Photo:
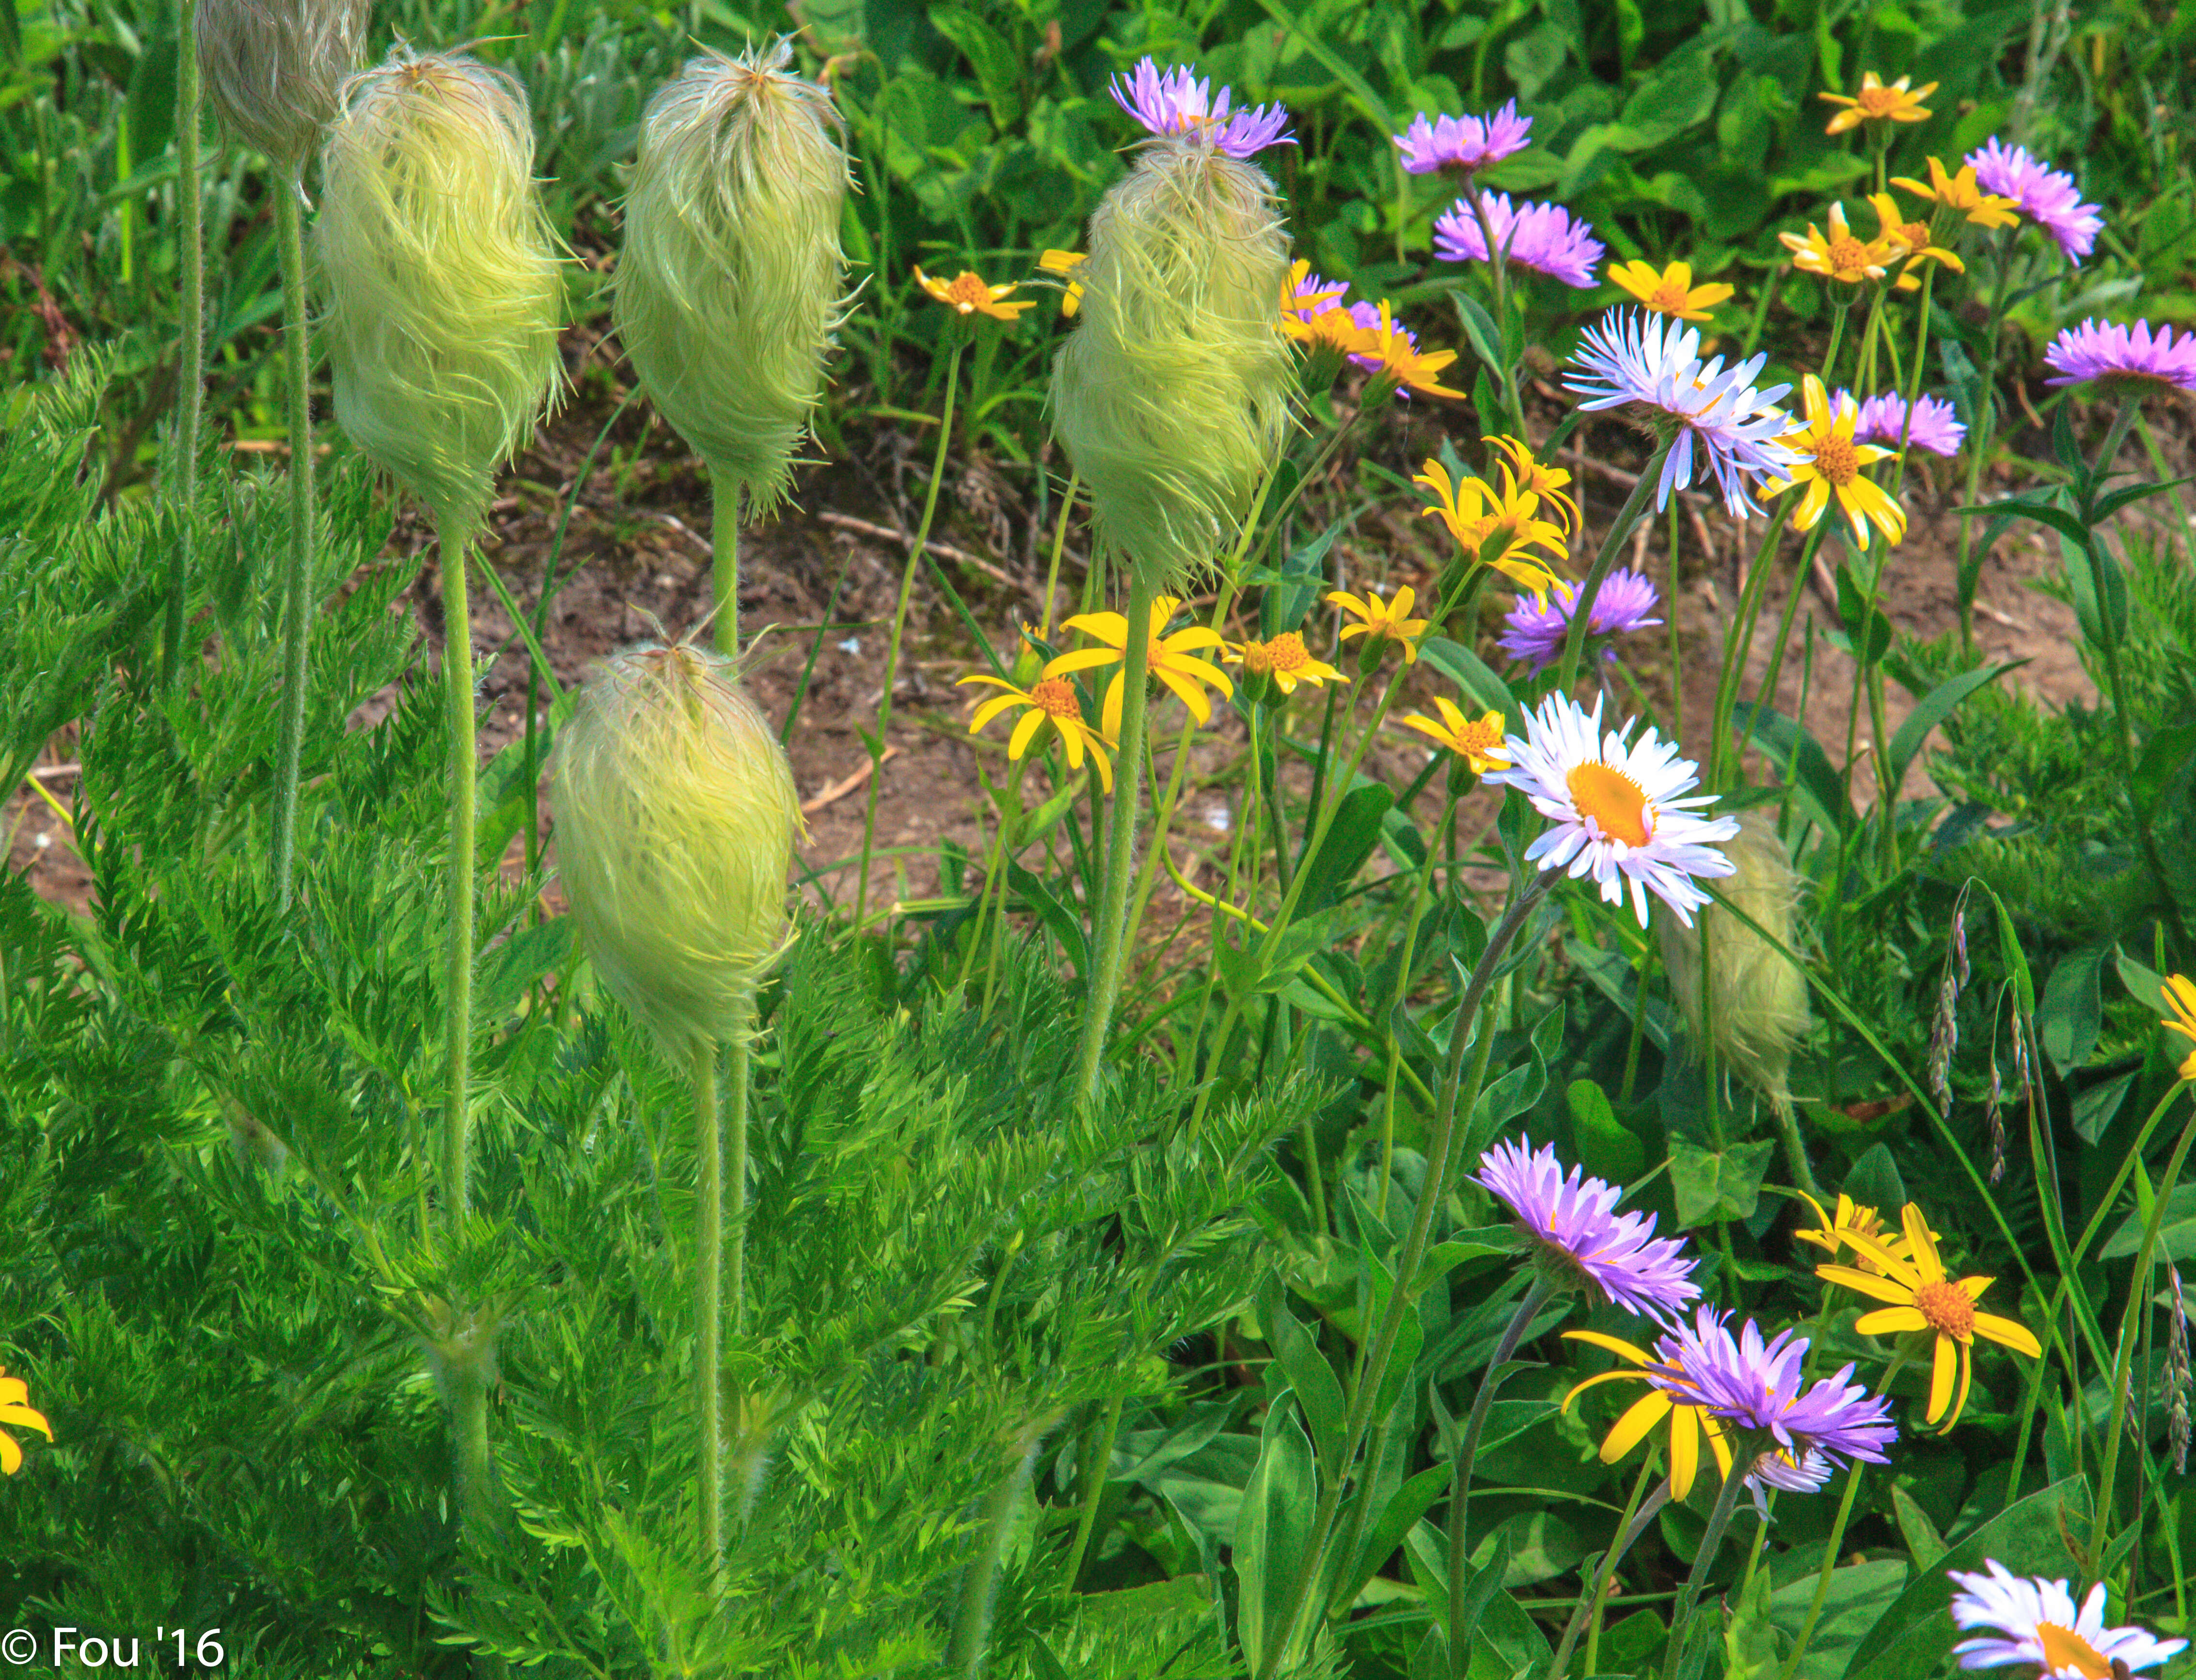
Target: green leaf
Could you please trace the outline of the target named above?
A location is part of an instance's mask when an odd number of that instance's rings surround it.
[[[1887,617],[1862,593],[1848,566],[1841,560],[1835,573],[1840,616],[1858,659],[1870,667],[1880,662],[1890,646],[1893,632]]]
[[[1335,543],[1367,510],[1363,505],[1345,513],[1314,540],[1291,551],[1280,574],[1270,574],[1261,603],[1261,636],[1267,638],[1299,627],[1325,584],[1325,559]]]
[[[2096,944],[2077,950],[2060,960],[2049,975],[2037,1017],[2039,1043],[2064,1077],[2086,1062],[2097,1041],[2101,1022],[2100,979],[2102,965],[2112,946]]]
[[[1589,1079],[1580,1079],[1569,1085],[1566,1094],[1581,1158],[1591,1174],[1621,1184],[1638,1179],[1646,1170],[1646,1152],[1644,1143],[1617,1120],[1609,1099],[1599,1085]]]
[[[1522,730],[1522,711],[1509,685],[1470,649],[1448,638],[1436,636],[1425,638],[1419,646],[1422,659],[1454,682],[1472,707],[1503,713],[1507,728]]]
[[[1954,510],[1963,514],[1986,513],[2004,517],[2021,517],[2048,525],[2086,550],[2093,540],[2093,534],[2074,514],[2054,505],[2033,499],[2015,498],[1992,503]]]
[[[2196,1184],[2185,1183],[2176,1186],[2169,1196],[2153,1258],[2181,1262],[2196,1254]],[[2131,1213],[2098,1253],[2101,1260],[2131,1259],[2138,1254],[2148,1217],[2140,1209]]]
[[[2137,811],[2147,817],[2175,782],[2186,780],[2196,766],[2196,721],[2156,730],[2146,742],[2131,782],[2130,793]]]
[[[1254,1669],[1266,1667],[1287,1638],[1287,1599],[1303,1564],[1317,1494],[1312,1450],[1292,1406],[1275,1404],[1267,1412],[1259,1456],[1244,1491],[1234,1535],[1234,1562],[1240,1585],[1239,1633],[1244,1654]]]
[[[1460,326],[1476,355],[1487,367],[1498,368],[1504,365],[1500,347],[1500,332],[1494,319],[1481,304],[1462,288],[1451,288],[1449,294],[1459,318]]]
[[[1432,1505],[1447,1490],[1453,1466],[1444,1460],[1413,1476],[1392,1494],[1360,1546],[1358,1556],[1332,1599],[1345,1609],[1354,1603],[1371,1578],[1396,1550],[1407,1533],[1423,1520]]]
[[[1394,803],[1393,792],[1384,783],[1362,780],[1343,798],[1317,853],[1305,867],[1306,874],[1298,903],[1307,915],[1332,905],[1342,889],[1355,875],[1378,843],[1384,819]]]
[[[1754,1215],[1761,1183],[1775,1145],[1770,1140],[1731,1145],[1721,1152],[1711,1152],[1690,1140],[1673,1137],[1669,1145],[1669,1176],[1675,1199],[1679,1228],[1689,1228],[1713,1221],[1748,1220]]]
[[[1931,731],[1952,713],[1969,696],[2005,673],[2028,662],[2025,658],[1963,673],[1942,682],[1921,700],[1894,735],[1886,755],[1887,785],[1894,788],[1903,786],[1909,767]]]
[[[1308,27],[1278,0],[1258,0],[1265,11],[1294,35],[1306,50],[1352,95],[1361,108],[1385,132],[1395,133],[1403,126],[1393,118],[1387,105],[1357,72],[1333,51],[1321,31]]]
[[[997,127],[1003,131],[1018,124],[1024,113],[1022,57],[1005,38],[970,12],[954,5],[933,5],[928,13],[933,26],[967,57],[975,72]]]
[[[1916,1576],[1858,1643],[1843,1672],[1851,1680],[1927,1680],[1948,1671],[1952,1648],[1960,1637],[1948,1609],[1955,1587],[1946,1571],[1979,1572],[1986,1557],[1997,1560],[2014,1574],[2060,1579],[2083,1577],[2090,1563],[2072,1551],[2070,1538],[2088,1535],[2092,1521],[2088,1481],[2078,1473],[2016,1502],[1968,1536],[1938,1561],[1939,1566]]]
[[[493,1024],[509,1013],[529,988],[563,962],[570,949],[573,927],[571,917],[560,915],[535,927],[523,929],[485,954],[477,973],[474,997],[477,1019],[484,1025]]]
[[[1842,779],[1819,744],[1802,726],[1776,711],[1751,701],[1738,701],[1733,708],[1734,719],[1747,734],[1760,741],[1781,761],[1778,766],[1806,808],[1811,819],[1831,833],[1841,833],[1852,819]]]
[[[1309,1423],[1319,1460],[1326,1465],[1331,1476],[1342,1474],[1338,1462],[1346,1421],[1346,1406],[1339,1381],[1309,1335],[1290,1313],[1283,1285],[1278,1275],[1269,1272],[1258,1293],[1259,1319],[1275,1357]]]
[[[1893,1153],[1887,1145],[1878,1142],[1860,1157],[1847,1173],[1842,1189],[1858,1204],[1876,1208],[1895,1227],[1900,1213],[1909,1198]]]
[[[1903,1486],[1894,1484],[1892,1492],[1894,1516],[1917,1572],[1936,1569],[1947,1548],[1936,1527]]]
[[[1021,909],[1036,915],[1060,943],[1078,977],[1088,977],[1089,957],[1085,932],[1080,920],[1049,886],[1025,868],[1009,859],[1007,866],[1008,887],[1021,898]]]
[[[1899,1595],[1909,1576],[1908,1566],[1898,1559],[1883,1559],[1832,1570],[1823,1610],[1794,1674],[1794,1680],[1841,1680],[1854,1648]],[[1770,1618],[1787,1646],[1796,1643],[1818,1587],[1817,1572],[1811,1569],[1771,1595]]]

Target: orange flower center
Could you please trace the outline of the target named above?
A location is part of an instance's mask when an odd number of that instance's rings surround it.
[[[2071,1669],[2094,1680],[2106,1680],[2114,1671],[2110,1661],[2073,1631],[2049,1622],[2039,1622],[2036,1630],[2049,1671],[2054,1673]]]
[[[1898,230],[1898,236],[1912,251],[1920,251],[1928,246],[1930,229],[1927,223],[1910,222],[1902,225]]]
[[[991,302],[990,287],[974,272],[963,272],[946,286],[945,300],[952,303],[961,313],[967,314]]]
[[[1041,679],[1028,690],[1028,697],[1036,707],[1055,719],[1080,719],[1080,705],[1073,688],[1065,678],[1053,677]]]
[[[1649,307],[1664,313],[1677,314],[1685,311],[1688,305],[1688,290],[1666,280],[1656,289],[1649,301]]]
[[[1858,476],[1859,465],[1855,445],[1843,438],[1830,436],[1817,441],[1812,447],[1813,465],[1822,476],[1835,488],[1841,488],[1850,484]]]
[[[1592,818],[1603,833],[1635,847],[1647,844],[1653,832],[1652,813],[1642,788],[1623,772],[1598,761],[1583,764],[1569,771],[1566,785],[1581,815]]]
[[[1864,87],[1856,96],[1859,107],[1870,118],[1881,118],[1887,116],[1900,107],[1905,97],[1897,87]]]
[[[1964,1342],[1972,1339],[1975,1319],[1974,1306],[1968,1294],[1949,1281],[1941,1280],[1922,1284],[1912,1295],[1912,1304],[1933,1329]]]
[[[1832,268],[1840,275],[1861,273],[1869,266],[1868,251],[1861,242],[1850,237],[1835,241],[1829,245],[1828,252]]]
[[[1256,677],[1270,673],[1278,666],[1275,644],[1250,639],[1242,644],[1242,661],[1246,675]]]
[[[1459,748],[1466,754],[1483,757],[1502,746],[1504,739],[1503,719],[1498,715],[1466,722],[1457,733]]]
[[[1305,670],[1313,663],[1300,635],[1296,632],[1285,632],[1276,637],[1266,648],[1273,672],[1292,673]],[[1246,671],[1249,667],[1247,654],[1250,644],[1246,644]]]

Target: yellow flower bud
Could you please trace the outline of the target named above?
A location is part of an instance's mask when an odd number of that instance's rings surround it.
[[[1717,1054],[1783,1113],[1792,1106],[1787,1079],[1792,1052],[1812,1025],[1806,978],[1775,946],[1743,923],[1712,905],[1698,911],[1698,923],[1708,930],[1710,969],[1708,985]],[[1774,809],[1757,805],[1739,812],[1740,833],[1720,846],[1737,872],[1719,885],[1725,898],[1788,950],[1794,950],[1800,883],[1777,827]],[[1672,917],[1658,917],[1656,924],[1673,991],[1695,1046],[1701,1042],[1700,932]]]
[[[292,180],[299,176],[320,130],[336,113],[340,84],[355,68],[364,49],[370,8],[362,0],[197,0],[194,15],[197,57],[205,93],[230,136],[266,157]]]
[[[795,837],[805,830],[789,764],[775,735],[742,686],[729,658],[685,644],[643,644],[615,655],[593,671],[556,748],[552,784],[559,869],[582,944],[602,980],[683,1065],[708,1048],[745,1031],[755,985],[786,938],[788,872]]]
[[[1097,537],[1154,580],[1160,592],[1179,593],[1193,569],[1209,564],[1239,531],[1252,492],[1282,442],[1294,377],[1288,344],[1277,326],[1275,303],[1288,280],[1289,252],[1270,182],[1262,170],[1206,143],[1194,132],[1149,145],[1125,177],[1108,191],[1089,225],[1089,257],[1075,271],[1084,291],[1078,326],[1055,361],[1051,392],[1057,433],[1091,494]]]
[[[766,512],[785,493],[793,452],[806,431],[822,392],[824,363],[844,307],[840,225],[849,165],[838,136],[842,122],[828,90],[783,71],[793,54],[789,38],[734,61],[714,52],[694,59],[650,100],[644,114],[615,292],[615,328],[643,386],[667,419],[707,462],[717,483],[743,491],[755,510]]]
[[[564,299],[556,249],[531,173],[535,143],[522,88],[508,74],[462,56],[417,55],[401,43],[382,65],[348,79],[323,156],[324,195],[315,240],[329,300],[325,319],[337,419],[363,453],[430,506],[448,536],[464,541],[484,519],[494,470],[523,444],[563,378],[556,338]]]

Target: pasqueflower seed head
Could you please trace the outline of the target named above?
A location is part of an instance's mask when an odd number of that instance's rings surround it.
[[[355,71],[364,51],[370,7],[362,0],[198,0],[194,12],[196,54],[205,94],[230,136],[267,157],[292,183],[299,180],[319,132],[336,112],[341,84]]]
[[[582,944],[609,990],[683,1063],[744,1030],[755,984],[785,941],[788,867],[803,823],[789,764],[775,733],[739,683],[732,661],[696,646],[644,644],[617,654],[592,672],[556,748],[552,786],[559,870]]]
[[[495,469],[523,443],[563,379],[556,339],[565,297],[557,251],[532,173],[535,142],[522,87],[509,74],[461,55],[419,55],[401,43],[381,65],[347,79],[322,153],[323,199],[314,238],[328,303],[324,318],[337,419],[362,453],[432,509],[447,540],[464,540],[480,527]]]
[[[712,51],[692,60],[650,99],[643,114],[615,283],[614,321],[641,384],[664,417],[708,464],[714,483],[742,492],[754,512],[768,512],[787,491],[793,454],[806,435],[822,392],[824,363],[844,308],[844,262],[839,238],[848,172],[839,113],[828,90],[788,72],[793,49],[788,39],[734,59]]]
[[[1499,1143],[1482,1155],[1477,1181],[1508,1205],[1546,1275],[1659,1323],[1701,1293],[1690,1277],[1694,1262],[1683,1259],[1681,1238],[1654,1238],[1656,1215],[1615,1212],[1623,1193],[1619,1187],[1585,1176],[1576,1165],[1565,1175],[1552,1145],[1534,1153],[1529,1139]]]
[[[1291,273],[1287,246],[1269,178],[1255,166],[1190,136],[1153,141],[1105,196],[1090,221],[1087,258],[1076,270],[1084,292],[1078,321],[1055,359],[1050,394],[1055,430],[1090,494],[1099,540],[1171,592],[1235,536],[1256,485],[1284,436],[1296,375],[1289,341],[1277,327],[1277,306]]]

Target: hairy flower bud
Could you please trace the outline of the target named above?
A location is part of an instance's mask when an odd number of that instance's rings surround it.
[[[194,14],[197,56],[205,89],[230,136],[268,158],[293,180],[299,177],[319,132],[338,109],[339,88],[363,55],[370,7],[362,0],[197,0]]]
[[[1287,245],[1268,178],[1256,165],[1230,157],[1193,130],[1148,146],[1126,177],[1108,191],[1089,222],[1088,258],[1075,271],[1084,290],[1078,326],[1055,361],[1051,392],[1056,431],[1090,493],[1097,536],[1170,593],[1237,534],[1256,484],[1280,446],[1295,373],[1277,311],[1290,274]]]
[[[842,122],[828,90],[783,71],[793,53],[789,39],[734,60],[713,52],[693,60],[650,100],[644,114],[614,297],[616,330],[643,386],[667,419],[708,464],[714,480],[742,491],[757,511],[766,511],[784,495],[792,458],[821,396],[824,363],[843,308],[844,261],[838,236],[849,165],[838,136]]]
[[[612,656],[592,673],[557,748],[552,783],[560,873],[585,950],[607,986],[681,1063],[745,1030],[755,984],[786,937],[787,877],[795,837],[804,828],[789,764],[775,735],[737,680],[733,661],[694,646],[645,644]]]
[[[1781,1113],[1791,1109],[1788,1076],[1792,1051],[1812,1023],[1806,978],[1778,950],[1747,925],[1710,904],[1697,913],[1708,940],[1710,971],[1708,987],[1717,1054]],[[1756,805],[1737,814],[1741,831],[1720,846],[1736,872],[1720,886],[1725,897],[1788,950],[1793,948],[1800,886],[1771,809]],[[1701,932],[1671,918],[1657,918],[1657,933],[1673,991],[1695,1046],[1702,1042]]]
[[[347,80],[323,156],[324,195],[315,240],[329,300],[325,319],[337,419],[362,452],[431,508],[447,535],[468,538],[484,519],[494,471],[523,443],[563,379],[556,339],[564,299],[556,248],[531,172],[535,148],[523,89],[508,74],[460,55],[419,55],[401,43],[383,64]]]

